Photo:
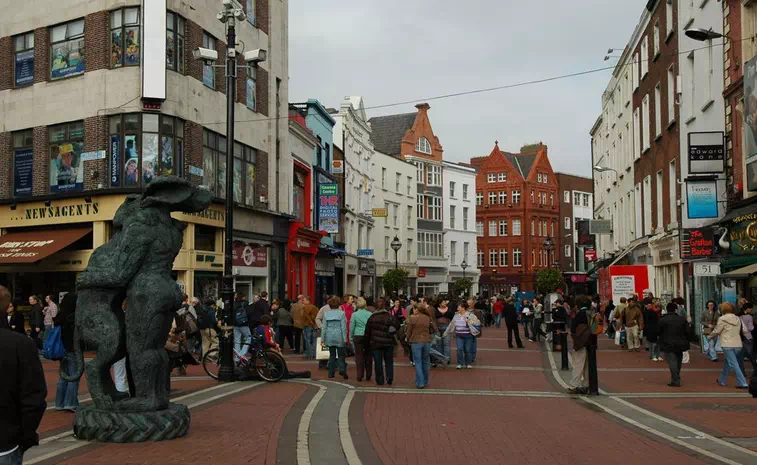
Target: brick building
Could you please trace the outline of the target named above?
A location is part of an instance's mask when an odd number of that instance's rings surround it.
[[[512,287],[527,291],[534,291],[536,286],[536,273],[541,269],[550,267],[557,263],[557,252],[562,248],[562,240],[558,202],[558,183],[548,158],[547,146],[540,143],[522,147],[520,153],[502,152],[497,142],[489,156],[471,159],[471,165],[477,169],[476,190],[477,267],[481,270],[480,287],[481,295],[488,296],[504,293],[509,294]],[[554,250],[545,249],[546,238],[552,238]]]
[[[578,288],[585,293],[587,289],[582,286],[574,286],[587,283],[586,273],[592,265],[586,260],[584,252],[588,249],[594,250],[593,237],[589,235],[585,225],[581,225],[581,221],[587,221],[593,218],[593,206],[592,179],[564,173],[556,173],[559,190],[559,202],[560,232],[562,237],[563,245],[559,252],[560,269],[564,272],[569,288],[574,289]]]
[[[0,231],[22,241],[25,234],[48,232],[52,237],[75,230],[71,244],[61,244],[58,251],[31,264],[19,264],[7,257],[0,259],[0,283],[11,287],[16,296],[73,291],[76,273],[85,269],[91,251],[106,242],[112,234],[113,212],[128,194],[141,192],[154,176],[173,174],[209,188],[217,197],[208,211],[197,215],[180,215],[188,224],[182,251],[174,264],[177,280],[187,293],[203,298],[217,295],[223,265],[224,199],[229,190],[237,203],[234,235],[239,259],[234,262],[238,290],[249,295],[264,290],[281,297],[286,283],[283,278],[288,219],[278,213],[291,213],[292,160],[287,145],[287,119],[278,117],[287,111],[287,3],[268,0],[243,1],[248,19],[237,22],[238,50],[268,49],[268,60],[246,68],[240,55],[236,99],[235,164],[235,184],[227,189],[225,154],[226,84],[224,66],[215,67],[193,59],[192,51],[199,47],[216,49],[220,64],[226,55],[225,26],[215,18],[222,2],[203,0],[187,3],[177,0],[125,1],[106,11],[101,3],[61,0],[52,8],[40,8],[40,2],[19,3],[0,22],[0,94],[5,110],[0,117]]]

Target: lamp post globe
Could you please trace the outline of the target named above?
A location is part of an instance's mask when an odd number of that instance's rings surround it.
[[[402,243],[397,236],[395,236],[392,241],[390,245],[393,250],[394,250],[395,254],[395,269],[398,269],[398,253],[399,251],[402,247]]]

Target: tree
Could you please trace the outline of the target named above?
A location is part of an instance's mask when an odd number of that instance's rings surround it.
[[[404,288],[408,277],[408,271],[401,269],[392,269],[383,274],[383,285],[385,292],[389,295],[400,290]]]
[[[554,292],[565,285],[565,281],[561,271],[554,269],[541,269],[537,275],[537,291],[542,294],[548,294]]]
[[[455,292],[455,296],[459,296],[462,294],[468,294],[473,284],[472,279],[468,278],[461,278],[456,280],[453,284]]]

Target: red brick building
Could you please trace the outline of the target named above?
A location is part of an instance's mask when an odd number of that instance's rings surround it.
[[[477,168],[476,192],[477,264],[481,271],[480,288],[482,295],[489,296],[501,293],[509,293],[512,287],[527,291],[534,291],[536,286],[536,272],[557,263],[556,252],[561,248],[558,202],[558,184],[547,155],[547,146],[541,143],[522,147],[520,153],[502,152],[497,143],[488,157],[471,158],[471,165]],[[545,247],[546,238],[552,238],[554,246],[550,251]]]

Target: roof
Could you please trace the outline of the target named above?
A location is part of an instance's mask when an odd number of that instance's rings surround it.
[[[524,180],[527,178],[531,170],[533,164],[536,158],[536,154],[515,154],[504,152],[503,153],[508,160],[520,173]]]
[[[371,127],[371,139],[375,149],[388,155],[395,156],[401,155],[401,142],[406,133],[412,128],[418,113],[409,113],[376,117],[370,118],[368,121]]]

